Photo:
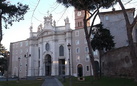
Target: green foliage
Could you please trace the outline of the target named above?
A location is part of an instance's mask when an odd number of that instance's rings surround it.
[[[4,58],[0,58],[0,70],[2,73],[3,76],[5,70],[7,70],[7,60]]]
[[[107,51],[111,49],[115,46],[115,44],[113,40],[114,37],[111,35],[109,30],[105,28],[104,29],[102,24],[99,24],[94,27],[96,27],[93,31],[93,36],[94,36],[92,40],[91,41],[91,45],[93,49],[94,50],[99,49],[97,50],[101,50],[105,49]]]
[[[27,5],[24,5],[20,3],[17,3],[17,5],[13,5],[8,2],[5,1],[7,0],[1,0],[0,3],[0,9],[2,10],[2,14],[1,12],[2,16],[3,21],[4,19],[5,25],[4,25],[6,29],[8,25],[8,24],[10,25],[14,24],[12,23],[17,21],[18,23],[19,21],[24,19],[24,15],[27,11],[29,9]]]
[[[4,57],[0,57],[0,70],[2,73],[3,76],[5,69],[6,71],[8,67],[7,62],[7,54],[8,50],[7,52],[5,48],[1,43],[0,46],[0,55]]]
[[[57,2],[62,4],[66,7],[68,7],[72,6],[79,10],[94,10],[99,7],[102,6],[100,7],[107,8],[111,6],[116,3],[116,0],[57,0]]]

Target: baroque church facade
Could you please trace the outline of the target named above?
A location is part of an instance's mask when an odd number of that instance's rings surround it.
[[[87,44],[85,37],[83,26],[83,22],[84,12],[82,11],[75,10],[75,28],[73,31],[70,27],[70,23],[68,18],[67,17],[64,21],[65,26],[57,26],[55,21],[52,20],[52,16],[51,14],[45,17],[44,18],[44,26],[40,25],[39,24],[37,32],[33,32],[33,27],[30,27],[30,36],[28,39],[16,42],[11,43],[10,46],[10,74],[12,75],[22,77],[20,78],[31,76],[50,76],[67,75],[71,74],[73,76],[86,76],[93,75],[92,64],[91,66],[89,55]],[[124,19],[122,12],[122,11],[118,10],[120,11],[115,11],[105,12],[99,13],[99,17],[105,28],[108,28],[113,36],[114,36],[114,41],[116,44],[115,48],[117,48],[128,45],[125,26]],[[98,66],[99,64],[99,55],[98,51],[93,51],[95,63],[96,62]],[[134,9],[128,9],[127,11],[130,19],[133,20],[134,16]],[[137,30],[135,26],[135,29],[133,33],[135,41],[137,40],[136,32]],[[90,26],[90,21],[88,21],[87,26]],[[91,16],[88,13],[87,16]]]

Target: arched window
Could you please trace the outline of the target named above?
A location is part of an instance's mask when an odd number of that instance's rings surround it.
[[[50,46],[49,43],[46,43],[45,48],[48,52],[50,50]]]
[[[64,56],[64,48],[62,44],[59,48],[59,56]]]

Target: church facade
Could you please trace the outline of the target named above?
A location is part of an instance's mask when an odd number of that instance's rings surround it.
[[[67,44],[71,44],[72,38],[72,30],[70,29],[70,25],[69,20],[67,17],[65,20],[65,26],[63,26],[57,27],[56,24],[52,20],[52,15],[48,15],[50,16],[44,17],[44,27],[41,25],[38,26],[38,31],[36,32],[32,32],[33,28],[31,26],[30,29],[30,37],[26,40],[18,42],[12,43],[11,44],[11,48],[13,53],[12,58],[13,59],[12,64],[12,75],[21,76],[19,77],[30,76],[52,76],[65,74],[68,75],[69,67],[68,63],[69,55]],[[53,22],[53,24],[51,23]],[[18,73],[19,71],[19,75]],[[15,61],[17,62],[14,62]]]
[[[69,19],[67,17],[64,21],[64,26],[57,26],[55,21],[52,20],[52,16],[51,14],[45,17],[44,18],[44,26],[40,25],[39,24],[37,32],[33,32],[33,28],[31,25],[30,30],[30,36],[28,39],[16,42],[11,43],[10,46],[10,74],[14,76],[18,76],[22,78],[25,77],[23,78],[30,76],[54,76],[63,75],[82,76],[86,76],[93,75],[93,73],[92,66],[90,62],[89,53],[83,27],[83,22],[84,12],[82,11],[75,10],[75,28],[73,31],[70,27]],[[128,45],[125,26],[124,19],[123,15],[121,11],[111,11],[109,12],[104,12],[99,14],[100,19],[104,26],[104,27],[109,29],[111,33],[114,37],[114,42],[116,43],[116,47],[115,48],[123,47]],[[98,51],[93,51],[95,61],[99,67],[99,55]],[[133,17],[134,9],[130,9],[126,11],[129,13],[129,14],[131,21],[133,20],[134,16]],[[136,28],[134,32],[134,36],[135,42],[137,37],[135,31],[136,33]],[[88,20],[87,26],[90,26],[90,22]],[[91,16],[88,13],[87,16]]]
[[[64,21],[65,25],[63,26],[56,26],[56,22],[52,20],[52,16],[51,14],[45,17],[44,18],[44,26],[40,25],[39,24],[37,32],[33,32],[33,27],[30,27],[30,36],[28,39],[16,42],[10,44],[11,58],[11,75],[16,76],[22,77],[35,76],[51,76],[64,75],[68,75],[70,74],[74,76],[88,76],[92,74],[92,66],[90,65],[90,61],[88,53],[88,49],[85,38],[84,31],[82,27],[84,25],[80,25],[83,23],[79,23],[78,29],[74,30],[73,31],[70,27],[69,19],[67,17]],[[78,18],[75,19],[76,23],[80,21],[83,21],[82,17],[80,18],[82,19]],[[83,16],[85,14],[81,14],[79,15],[75,15],[77,16]]]

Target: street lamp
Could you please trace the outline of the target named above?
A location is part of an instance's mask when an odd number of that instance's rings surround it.
[[[27,60],[26,69],[26,78],[27,80],[28,72],[28,58],[31,57],[31,54],[27,54],[29,53],[25,54],[24,56]]]
[[[70,60],[70,50],[71,46],[69,42],[67,46],[68,47],[69,53],[69,60],[68,58],[69,64],[69,77],[70,79],[69,86],[72,86],[71,77],[71,73]]]
[[[20,66],[20,57],[18,57],[18,80],[19,82],[19,78]]]

